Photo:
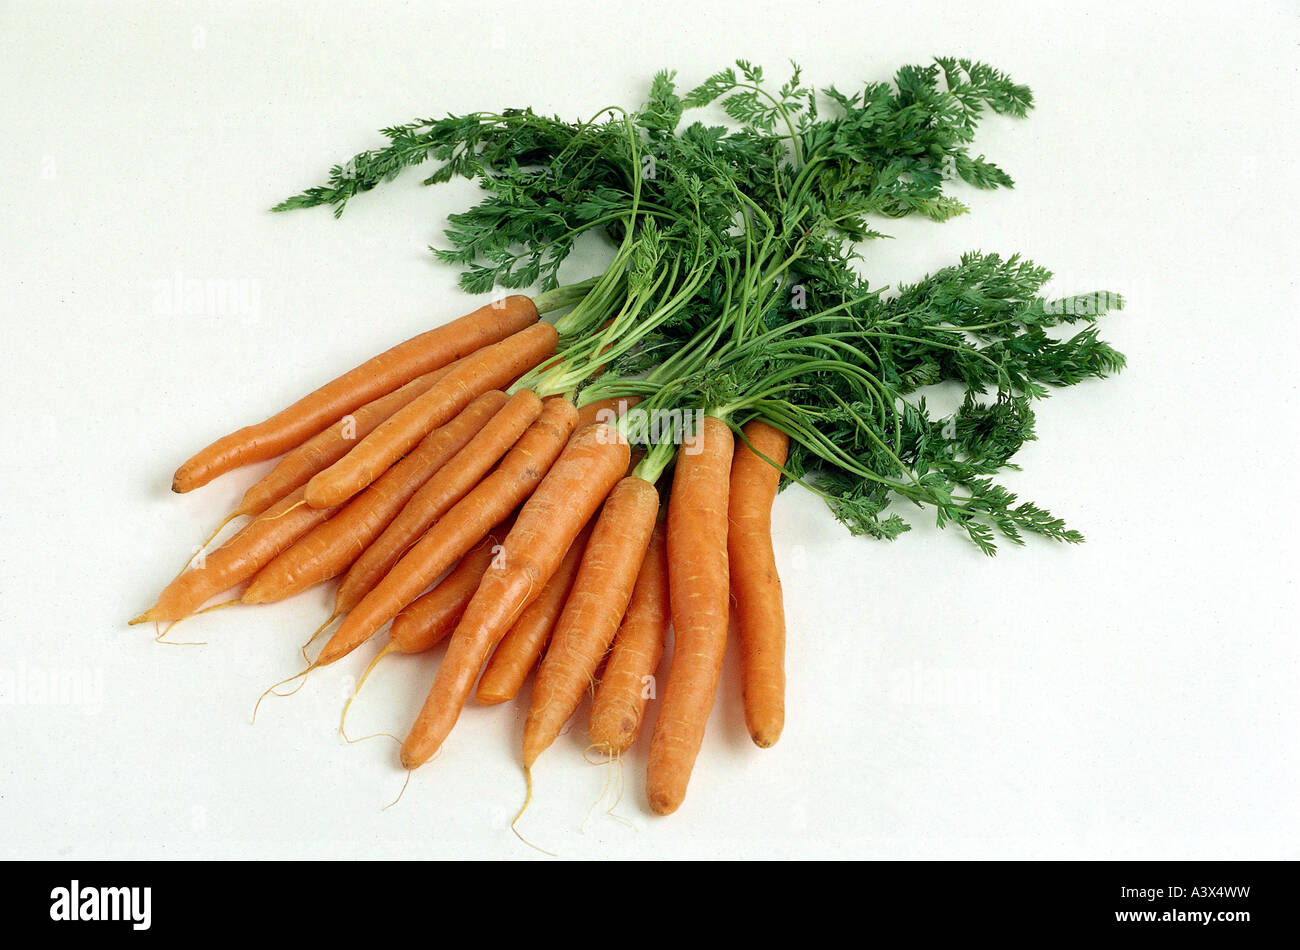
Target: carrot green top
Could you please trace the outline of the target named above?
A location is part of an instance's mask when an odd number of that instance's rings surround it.
[[[992,481],[1034,433],[1033,403],[1055,388],[1119,371],[1124,358],[1097,336],[1096,320],[1123,303],[1117,295],[1100,292],[1053,300],[1040,294],[1051,274],[1019,256],[977,252],[889,295],[867,283],[856,267],[859,249],[887,219],[915,214],[939,222],[970,210],[951,190],[956,180],[980,190],[1011,187],[1011,176],[971,148],[978,125],[990,113],[1023,118],[1033,105],[1030,90],[989,65],[965,59],[940,57],[848,91],[807,85],[797,65],[785,83],[769,83],[760,66],[742,60],[680,93],[672,71],[655,75],[645,104],[632,111],[610,106],[578,122],[518,109],[419,120],[384,130],[388,143],[333,168],[328,182],[283,201],[276,211],[328,203],[339,215],[351,198],[426,160],[437,162],[426,184],[474,177],[484,193],[476,204],[452,216],[436,258],[459,268],[467,292],[539,285],[538,310],[557,311],[558,355],[520,381],[542,395],[564,394],[581,405],[619,395],[644,399],[618,426],[626,437],[655,413],[704,412],[737,428],[758,416],[788,434],[793,445],[783,473],[817,491],[851,531],[892,540],[909,527],[892,505],[898,499],[932,508],[940,525],[957,525],[982,550],[993,553],[997,536],[1018,543],[1026,532],[1075,543],[1082,535]],[[580,239],[595,235],[608,241],[613,255],[601,274],[561,287],[560,269]],[[957,396],[955,412],[937,412],[924,397],[935,386]],[[727,118],[721,125],[689,120],[689,113],[718,105]],[[651,451],[642,464],[650,477],[662,472],[672,453]],[[1073,336],[1055,331],[1064,324],[1081,324]]]

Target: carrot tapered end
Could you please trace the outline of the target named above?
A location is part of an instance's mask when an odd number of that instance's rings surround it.
[[[783,716],[778,714],[770,714],[749,724],[751,737],[755,745],[760,748],[772,748],[780,738],[783,727]]]
[[[679,798],[664,792],[653,792],[648,797],[650,808],[656,814],[662,816],[669,815],[676,811],[683,801]]]
[[[409,750],[404,744],[400,752],[400,765],[409,772],[413,770],[423,763],[427,757],[413,750]]]

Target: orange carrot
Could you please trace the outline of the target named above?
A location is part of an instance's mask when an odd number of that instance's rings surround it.
[[[534,596],[539,595],[582,528],[625,471],[630,453],[627,443],[608,425],[597,422],[572,438],[522,509],[503,546],[502,554],[487,572],[456,629],[423,708],[401,748],[403,766],[413,769],[435,753],[458,717],[488,655]]]
[[[633,474],[622,479],[609,495],[596,522],[572,588],[536,677],[523,739],[523,762],[526,769],[555,740],[581,701],[623,620],[656,520],[660,499],[654,484]]]
[[[411,449],[429,430],[446,422],[464,408],[471,400],[487,390],[505,387],[554,352],[558,336],[553,326],[547,323],[536,323],[500,342],[483,348],[463,360],[429,390],[389,417],[341,459],[309,480],[306,490],[307,503],[315,507],[330,507],[341,503],[366,487],[395,461]]]
[[[437,577],[474,547],[495,525],[500,523],[536,488],[564,448],[576,419],[576,409],[565,399],[547,399],[541,414],[495,470],[449,511],[398,562],[378,584],[349,613],[318,656],[315,666],[331,663],[355,649],[421,593]]]
[[[781,583],[777,570],[771,537],[771,509],[777,490],[788,450],[787,434],[756,418],[741,430],[750,445],[738,440],[730,477],[728,549],[732,598],[735,604],[746,724],[756,745],[766,748],[775,744],[783,729],[785,682],[784,658],[786,633]]]
[[[420,376],[391,393],[371,401],[285,454],[270,472],[247,490],[234,515],[257,515],[295,489],[306,484],[310,478],[344,456],[353,446],[393,413],[427,390],[448,371],[448,366]]]
[[[453,631],[498,550],[506,532],[498,529],[493,531],[461,559],[457,566],[434,587],[401,610],[394,618],[389,633],[391,642],[398,651],[408,654],[420,653],[430,649]]]
[[[260,570],[242,596],[243,602],[252,604],[278,601],[316,585],[344,571],[393,520],[422,485],[454,457],[499,413],[509,398],[497,389],[480,396],[452,421],[428,434],[418,447],[391,468],[364,492],[350,500],[336,515],[314,529]]]
[[[589,738],[594,747],[610,755],[621,755],[636,741],[649,697],[646,686],[652,683],[661,659],[670,619],[667,549],[663,522],[656,525],[639,572],[631,601],[616,637],[592,703],[589,724]]]
[[[592,526],[589,522],[574,540],[560,565],[537,597],[526,607],[495,649],[480,680],[475,694],[477,702],[484,705],[493,705],[513,699],[541,655],[563,608],[579,566]]]
[[[667,538],[671,614],[675,636],[673,655],[651,741],[647,774],[647,795],[651,809],[662,816],[674,812],[682,803],[714,699],[725,650],[728,622],[727,496],[734,441],[728,425],[716,417],[706,416],[689,444],[679,450],[669,502]]]
[[[312,509],[303,502],[303,491],[299,489],[250,522],[220,548],[206,556],[204,560],[181,574],[162,591],[153,607],[130,623],[184,619],[200,608],[208,599],[246,580],[307,532],[333,514],[331,509]]]
[[[457,566],[431,590],[407,607],[394,618],[388,643],[374,655],[345,705],[340,722],[340,732],[344,730],[349,708],[374,669],[385,656],[395,652],[414,654],[430,650],[452,632],[460,616],[505,536],[512,519],[507,519],[461,559]]]
[[[458,454],[416,492],[393,520],[356,560],[340,584],[335,599],[335,613],[340,616],[352,609],[383,579],[406,552],[431,526],[477,485],[521,437],[542,411],[542,402],[531,390],[520,390],[506,405]]]
[[[173,491],[188,492],[237,467],[278,456],[319,432],[348,413],[418,377],[513,335],[538,321],[538,310],[529,298],[517,295],[494,302],[458,319],[410,339],[365,362],[264,421],[222,437],[181,465],[173,478]],[[488,385],[483,390],[501,387]]]

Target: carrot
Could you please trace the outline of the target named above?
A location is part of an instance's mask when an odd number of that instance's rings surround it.
[[[312,478],[307,484],[306,499],[314,507],[329,507],[339,504],[366,487],[394,462],[413,447],[429,430],[446,422],[464,408],[473,398],[490,389],[503,388],[554,351],[559,335],[549,323],[536,323],[500,342],[483,348],[463,360],[429,390],[389,417],[341,459]]]
[[[506,532],[498,529],[493,531],[461,559],[457,566],[434,587],[401,610],[394,618],[389,633],[391,642],[395,649],[406,654],[420,653],[430,649],[453,631],[498,550]]]
[[[457,566],[432,589],[408,606],[396,616],[390,629],[390,640],[372,659],[345,705],[340,724],[340,732],[344,729],[348,709],[373,670],[384,657],[394,652],[414,654],[430,650],[452,632],[484,573],[490,564],[507,532],[512,519],[507,519],[461,559]]]
[[[419,766],[437,751],[458,717],[488,655],[533,597],[540,594],[582,528],[625,471],[630,453],[627,443],[609,426],[599,422],[586,428],[570,441],[522,509],[504,544],[502,556],[489,568],[452,637],[425,704],[402,746],[401,761],[409,769]]]
[[[565,399],[547,399],[540,416],[505,457],[499,467],[451,509],[398,562],[378,584],[348,614],[318,656],[315,666],[331,663],[355,649],[421,593],[437,577],[474,547],[495,525],[500,523],[536,488],[564,448],[576,419],[576,409]]]
[[[293,490],[306,484],[311,477],[344,456],[353,446],[393,413],[427,390],[448,371],[448,366],[420,376],[391,393],[371,401],[285,454],[270,472],[247,490],[235,511],[235,515],[257,515]]]
[[[788,451],[787,434],[756,418],[741,429],[749,444],[738,440],[730,477],[728,512],[729,523],[728,546],[731,594],[735,604],[741,666],[743,702],[747,726],[755,744],[764,748],[774,746],[783,729],[785,682],[784,658],[786,633],[781,582],[777,571],[771,536],[771,509],[777,490]]]
[[[423,484],[463,449],[504,406],[509,398],[497,389],[480,396],[450,423],[431,432],[417,447],[359,495],[350,500],[335,516],[319,525],[259,571],[241,598],[246,604],[275,602],[307,589],[346,570],[395,517]]]
[[[312,509],[303,502],[303,490],[299,489],[271,507],[267,512],[250,522],[220,548],[208,555],[202,563],[182,573],[164,589],[153,606],[130,623],[177,620],[188,617],[213,596],[229,589],[246,580],[307,532],[333,514],[331,509]]]
[[[412,338],[363,363],[261,423],[243,428],[212,443],[180,466],[173,479],[173,491],[186,493],[239,466],[276,457],[309,438],[346,414],[420,376],[515,334],[538,321],[538,309],[528,297],[514,295],[484,306],[463,317]]]
[[[578,706],[623,619],[654,527],[661,500],[654,485],[635,474],[623,478],[609,495],[596,522],[573,585],[536,678],[523,738],[523,764],[530,769],[540,754],[553,742]]]
[[[363,438],[388,416],[427,390],[451,368],[444,367],[418,377],[399,389],[368,403],[285,454],[270,472],[247,490],[238,506],[222,521],[201,546],[206,547],[231,521],[244,516],[256,516],[347,453],[359,438]]]
[[[714,416],[706,416],[691,445],[683,446],[678,455],[669,502],[667,538],[671,616],[675,635],[673,656],[650,745],[647,778],[647,795],[651,809],[662,816],[674,812],[682,803],[714,699],[725,650],[728,622],[727,496],[734,441],[728,425]]]
[[[616,637],[592,703],[589,724],[589,738],[594,747],[610,755],[621,755],[635,742],[649,697],[645,687],[655,674],[661,660],[670,619],[667,551],[664,524],[658,523],[655,528],[638,574],[631,601]]]
[[[460,452],[414,494],[394,519],[355,561],[337,589],[334,610],[340,616],[349,611],[385,577],[408,549],[440,518],[476,486],[521,437],[542,411],[542,402],[531,390],[521,390]]]
[[[495,649],[482,675],[475,695],[478,703],[485,705],[497,704],[514,698],[543,651],[567,599],[590,534],[591,523],[576,537],[558,568],[537,597],[526,607]]]

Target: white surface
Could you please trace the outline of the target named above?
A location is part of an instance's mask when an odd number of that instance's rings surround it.
[[[593,806],[609,773],[582,762],[580,727],[542,758],[525,833],[562,857],[1297,857],[1297,673],[1293,522],[1296,481],[1296,12],[1291,2],[1044,8],[1038,4],[676,4],[0,4],[1,129],[6,433],[0,488],[0,665],[10,689],[0,710],[0,857],[539,857],[507,829],[522,796],[519,707],[469,708],[440,758],[417,773],[400,806],[381,813],[403,781],[391,742],[344,745],[333,735],[340,704],[363,655],[317,674],[295,698],[269,701],[251,729],[247,716],[260,689],[296,668],[297,645],[325,614],[325,592],[269,608],[215,612],[176,630],[206,647],[156,647],[148,630],[126,627],[258,473],[244,470],[185,497],[167,490],[173,467],[209,439],[277,408],[376,351],[473,306],[422,250],[473,187],[419,188],[415,174],[356,201],[340,223],[323,211],[271,216],[264,209],[378,138],[375,128],[417,116],[523,104],[570,117],[640,100],[655,69],[674,66],[688,85],[739,55],[776,69],[793,56],[815,83],[847,87],[939,53],[983,58],[1033,87],[1038,106],[1026,122],[988,121],[975,146],[1017,178],[1014,192],[966,194],[975,213],[949,224],[892,223],[897,240],[872,245],[866,271],[877,284],[915,278],[971,248],[1022,252],[1057,271],[1060,292],[1119,289],[1131,304],[1104,327],[1132,367],[1117,379],[1064,392],[1040,406],[1040,435],[1011,484],[1090,536],[1078,549],[1037,542],[990,560],[923,523],[892,546],[846,536],[816,500],[796,489],[780,497],[774,516],[791,629],[788,730],[775,750],[753,749],[743,730],[735,665],[730,664],[686,805],[670,819],[651,818],[642,801],[644,746],[627,762],[620,823]],[[422,699],[434,662],[427,657],[382,671],[357,707],[356,730],[404,730]],[[177,275],[256,288],[246,313],[180,313],[161,289]],[[67,673],[82,680],[95,702],[64,705],[32,690]]]

